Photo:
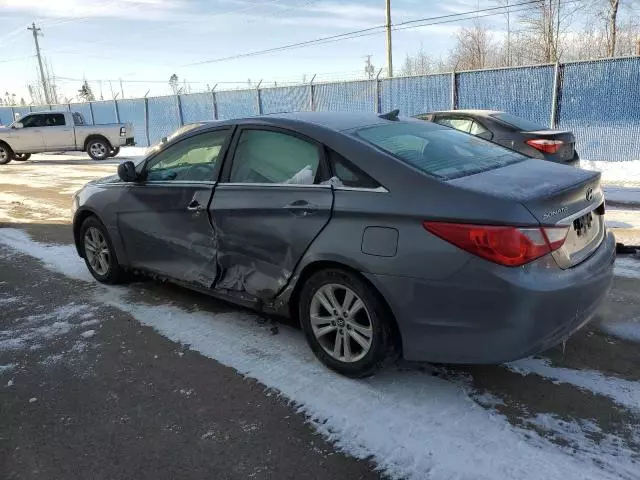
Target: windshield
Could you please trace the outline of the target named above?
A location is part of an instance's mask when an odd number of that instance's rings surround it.
[[[517,116],[507,113],[502,112],[489,115],[512,126],[521,131],[532,131],[547,130],[548,128],[539,124]]]
[[[500,167],[523,160],[523,156],[484,140],[449,128],[422,122],[395,123],[361,129],[356,132],[357,136],[428,174],[443,179],[452,179]]]

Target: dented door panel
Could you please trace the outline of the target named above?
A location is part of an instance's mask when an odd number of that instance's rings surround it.
[[[297,264],[308,247],[329,221],[333,202],[333,192],[329,186],[309,185],[219,184],[216,188],[210,211],[217,246],[219,278],[216,284],[217,289],[243,293],[262,301],[270,301],[286,286]]]

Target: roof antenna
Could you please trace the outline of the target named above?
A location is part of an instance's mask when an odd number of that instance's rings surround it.
[[[397,121],[400,112],[399,108],[389,112],[381,115],[379,115],[379,118],[392,121]]]

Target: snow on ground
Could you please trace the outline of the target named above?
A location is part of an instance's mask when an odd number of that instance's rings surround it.
[[[584,370],[577,370],[553,366],[548,360],[536,358],[527,358],[507,364],[507,368],[522,375],[536,374],[559,383],[567,383],[591,392],[609,397],[622,406],[635,410],[640,410],[640,383],[603,375],[599,372]]]
[[[580,168],[588,170],[600,171],[602,174],[602,183],[608,186],[613,185],[624,187],[640,188],[640,160],[614,162],[610,161],[598,161],[580,160]]]
[[[41,223],[45,220],[50,221],[71,222],[71,212],[70,208],[62,209],[50,203],[43,210],[43,205],[41,201],[25,198],[24,195],[0,192],[0,220],[21,223]],[[24,215],[24,210],[29,211],[28,215]]]
[[[529,420],[543,431],[542,437],[531,430],[513,426],[498,412],[480,407],[460,384],[416,370],[389,370],[366,380],[351,380],[330,372],[314,358],[299,330],[281,325],[279,335],[272,335],[270,330],[259,325],[255,315],[241,311],[217,314],[183,309],[170,305],[152,305],[130,300],[128,289],[96,285],[95,298],[98,302],[121,309],[165,336],[263,383],[267,388],[276,389],[306,414],[315,428],[347,453],[359,458],[372,458],[379,468],[394,478],[419,479],[512,479],[521,478],[547,480],[637,478],[637,463],[621,437],[613,437],[604,449],[598,449],[591,434],[599,428],[593,424],[576,425],[548,416],[539,416]],[[23,232],[11,229],[0,229],[0,243],[39,259],[50,269],[84,281],[93,281],[77,256],[72,246],[53,247],[36,242]],[[637,400],[638,391],[625,391],[617,379],[596,378],[594,372],[577,372],[548,366],[543,373],[550,378],[558,378],[614,396],[619,403],[627,405]],[[568,447],[559,447],[548,438],[569,436]],[[540,368],[533,359],[519,368]],[[639,387],[628,382],[630,389]],[[499,405],[499,398],[490,401]]]
[[[619,256],[616,260],[614,270],[615,275],[618,276],[630,278],[640,278],[640,257],[637,256],[633,257],[623,256]]]
[[[605,215],[605,219],[607,227],[612,228],[631,228],[640,229],[640,209],[636,210],[625,210],[611,207],[607,207]]]
[[[640,342],[640,316],[639,316],[626,321],[606,322],[600,323],[600,328],[610,335],[626,340],[634,342]]]

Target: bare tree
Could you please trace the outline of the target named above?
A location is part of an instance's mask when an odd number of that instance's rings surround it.
[[[421,46],[417,53],[413,56],[408,55],[406,56],[400,71],[401,75],[407,76],[414,75],[424,75],[433,72],[433,61],[425,52],[423,46]]]
[[[615,54],[616,46],[617,20],[619,5],[619,0],[608,0],[608,12],[607,35],[607,55],[612,58]]]
[[[467,70],[480,69],[489,67],[496,56],[497,51],[495,43],[487,28],[476,20],[471,28],[462,28],[456,35],[456,44],[450,54],[452,66],[457,70]]]

